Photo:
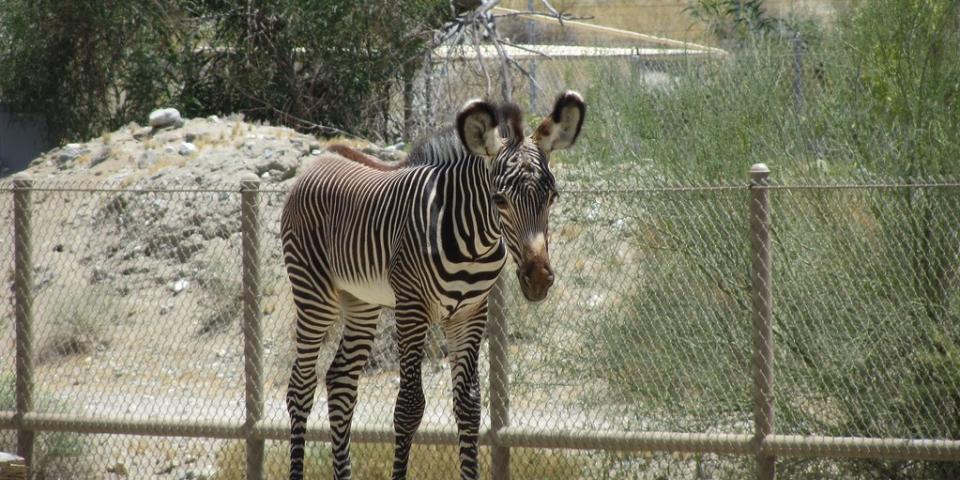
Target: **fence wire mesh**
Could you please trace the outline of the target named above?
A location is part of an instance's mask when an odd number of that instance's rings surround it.
[[[34,411],[92,422],[147,420],[172,426],[199,425],[188,437],[43,432],[38,435],[35,473],[38,478],[244,478],[245,441],[222,438],[218,425],[243,425],[245,416],[239,185],[209,190],[127,190],[96,185],[37,184],[32,192],[35,367]],[[551,257],[558,280],[546,302],[531,305],[521,298],[509,265],[502,293],[507,324],[509,431],[587,437],[592,432],[665,432],[749,435],[753,433],[749,192],[744,181],[740,186],[567,190],[552,211]],[[942,181],[922,185],[773,187],[770,192],[773,217],[777,434],[959,440],[960,354],[956,314],[960,187]],[[710,453],[619,452],[585,439],[576,449],[510,448],[512,478],[748,478],[755,470],[753,457]],[[266,189],[259,193],[264,424],[286,428],[285,389],[293,356],[292,303],[279,245],[279,218],[285,192]],[[374,352],[361,380],[354,428],[390,441],[399,377],[391,313],[385,310]],[[894,472],[919,478],[951,478],[957,463],[780,458],[781,478],[874,478]],[[4,347],[1,351],[0,411],[14,411],[13,238],[12,189],[0,189],[1,263],[7,286],[0,293]],[[453,432],[455,427],[442,331],[434,329],[422,371],[427,404],[422,430]],[[411,471],[416,478],[451,478],[457,469],[455,446],[419,444],[412,454]],[[392,466],[392,444],[357,441],[353,453],[356,478],[383,478]],[[282,478],[288,465],[285,441],[266,440],[266,478]],[[480,359],[484,428],[491,427],[490,368],[489,343],[484,341]],[[307,465],[314,476],[329,476],[329,447],[313,441]],[[320,388],[309,430],[326,429],[326,401]],[[321,365],[331,361],[339,336],[334,333],[321,353]],[[0,431],[0,450],[16,450],[14,433]],[[481,470],[489,476],[492,460],[490,446],[481,448]]]

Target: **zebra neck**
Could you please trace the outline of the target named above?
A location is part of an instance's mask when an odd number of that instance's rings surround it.
[[[491,203],[492,184],[488,171],[483,162],[464,162],[452,170],[444,189],[444,211],[440,233],[448,256],[455,252],[462,261],[476,261],[482,258],[502,255],[502,238],[498,215]]]

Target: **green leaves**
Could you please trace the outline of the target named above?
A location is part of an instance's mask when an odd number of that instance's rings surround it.
[[[159,106],[177,106],[188,116],[203,116],[216,113],[244,113],[247,118],[308,129],[323,124],[366,136],[385,135],[385,111],[396,85],[412,75],[432,39],[432,33],[450,13],[444,0],[350,2],[343,0],[290,0],[242,3],[200,0],[108,2],[35,2],[27,0],[0,0],[0,98],[18,111],[44,114],[55,140],[80,140],[133,121],[144,122],[150,110]]]

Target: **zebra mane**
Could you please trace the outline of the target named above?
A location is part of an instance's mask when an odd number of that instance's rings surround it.
[[[474,156],[464,147],[454,127],[448,126],[421,140],[416,143],[407,158],[407,164],[411,166],[424,165],[437,165],[455,162]],[[505,103],[498,107],[499,122],[498,130],[501,137],[507,139],[508,143],[514,143],[522,141],[524,135],[522,123],[522,110],[514,103]]]
[[[472,156],[462,144],[454,127],[449,126],[417,142],[407,157],[407,162],[409,166],[430,165],[439,165],[453,163]]]

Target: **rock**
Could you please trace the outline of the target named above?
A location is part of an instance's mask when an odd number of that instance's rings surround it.
[[[296,175],[297,170],[299,166],[299,160],[296,156],[283,152],[269,157],[260,157],[255,164],[255,173],[262,178],[267,179],[275,176],[279,182],[291,178]],[[268,172],[271,172],[266,176],[263,175]]]
[[[406,155],[401,149],[404,145],[401,143],[384,149],[373,147],[368,147],[360,149],[362,152],[388,162],[396,162],[405,159]]]
[[[154,472],[158,475],[167,475],[173,472],[179,465],[176,461],[172,461],[163,467]]]
[[[110,157],[111,151],[110,146],[106,146],[101,148],[92,156],[88,165],[91,168],[105,161]]]
[[[154,165],[158,159],[158,155],[156,151],[148,150],[143,152],[137,162],[137,167],[140,169],[147,169]]]
[[[179,262],[185,262],[195,254],[203,250],[205,246],[204,237],[198,233],[194,233],[177,245],[174,253]]]
[[[219,123],[220,121],[219,117],[216,115],[211,115],[207,117],[207,120],[212,123]]]
[[[116,475],[124,477],[128,477],[128,471],[126,467],[123,463],[118,462],[113,465],[107,468],[106,472]]]
[[[149,114],[149,125],[156,129],[164,128],[174,126],[181,126],[183,121],[179,111],[174,108],[164,108],[162,109],[155,110]]]
[[[101,283],[111,278],[111,276],[107,269],[101,266],[96,266],[93,270],[91,277],[90,284],[96,284]]]
[[[66,169],[81,156],[89,153],[89,149],[85,146],[80,144],[71,143],[66,145],[60,152],[56,159],[56,164],[60,170]]]
[[[184,134],[184,141],[190,143],[194,143],[197,137],[196,133],[188,132]]]
[[[183,142],[179,148],[179,154],[183,156],[187,156],[192,154],[197,151],[197,147],[193,143],[187,142]]]
[[[196,469],[190,469],[181,476],[179,480],[208,480],[216,478],[218,472],[216,468],[212,466],[206,466]]]
[[[144,127],[135,131],[132,135],[134,139],[138,140],[142,140],[150,136],[154,133],[154,129],[150,127]]]
[[[176,281],[171,285],[171,289],[175,295],[180,293],[189,287],[189,281],[184,279],[180,279]]]

